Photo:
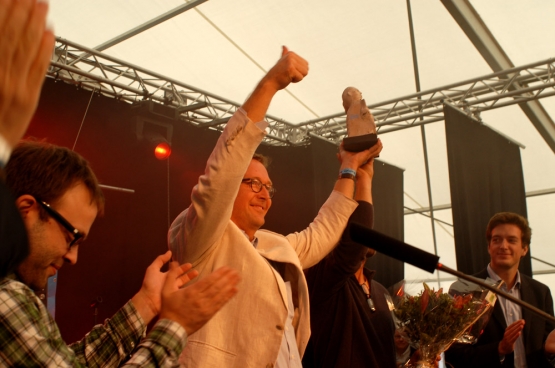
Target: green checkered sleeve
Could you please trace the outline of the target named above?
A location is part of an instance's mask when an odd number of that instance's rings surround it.
[[[31,367],[42,366],[65,367],[116,367],[121,365],[135,348],[134,354],[124,366],[158,367],[177,366],[178,358],[186,343],[187,337],[185,330],[176,322],[165,320],[159,321],[146,339],[136,346],[145,332],[145,325],[132,303],[128,303],[110,319],[106,320],[104,324],[96,326],[83,340],[68,347],[63,340],[55,322],[44,306],[31,289],[22,283],[12,279],[6,278],[0,281],[0,366]]]
[[[22,283],[9,278],[0,280],[0,366],[15,366],[19,367],[52,366],[60,367],[79,366],[79,363],[75,361],[75,356],[72,350],[67,347],[62,338],[56,324],[42,303],[36,296],[32,290]]]
[[[187,336],[186,332],[182,326],[176,322],[166,319],[164,319],[157,322],[146,338],[141,343],[134,354],[126,364],[126,366],[147,367],[179,367],[178,359],[187,342]]]
[[[129,354],[144,335],[146,327],[142,319],[131,302],[128,302],[125,306],[118,311],[112,318],[106,320],[104,324],[95,326],[81,341],[71,344],[70,348],[75,352],[77,360],[83,365],[89,367],[95,367],[118,366],[123,361],[128,358]]]

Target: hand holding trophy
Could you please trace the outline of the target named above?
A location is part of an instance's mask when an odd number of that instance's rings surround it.
[[[373,146],[377,143],[377,139],[376,126],[373,117],[364,100],[360,91],[353,87],[347,87],[342,94],[343,104],[346,113],[347,135],[349,136],[343,139],[343,146],[345,150],[353,152],[359,152],[367,149]]]

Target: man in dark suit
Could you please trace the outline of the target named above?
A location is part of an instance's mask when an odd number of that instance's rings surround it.
[[[446,352],[446,361],[456,368],[477,367],[520,367],[537,368],[550,367],[544,347],[545,341],[554,327],[539,316],[501,297],[495,305],[492,316],[475,345],[456,344]],[[491,218],[486,229],[490,262],[486,269],[474,276],[484,279],[490,278],[496,281],[502,280],[504,284],[500,289],[552,315],[554,313],[552,296],[547,286],[523,274],[518,271],[520,259],[528,253],[531,239],[531,230],[526,219],[518,214],[502,211]]]

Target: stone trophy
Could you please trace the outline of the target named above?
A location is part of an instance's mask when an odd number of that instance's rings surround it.
[[[374,119],[364,100],[360,91],[353,87],[347,87],[342,94],[343,104],[346,115],[347,137],[343,139],[343,146],[346,151],[359,152],[368,149],[377,143],[377,134]]]

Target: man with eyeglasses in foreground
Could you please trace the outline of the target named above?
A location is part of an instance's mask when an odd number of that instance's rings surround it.
[[[308,291],[302,269],[314,265],[333,249],[357,204],[353,199],[354,187],[353,174],[370,156],[369,150],[354,154],[342,150],[340,156],[342,171],[331,195],[307,229],[285,236],[261,229],[266,213],[270,209],[275,191],[263,160],[254,153],[266,133],[267,122],[263,121],[271,100],[278,91],[303,79],[308,74],[308,62],[284,46],[281,58],[262,79],[242,107],[228,122],[207,163],[205,171],[192,191],[192,204],[174,220],[168,235],[169,245],[177,261],[190,262],[203,275],[225,264],[241,271],[242,287],[237,296],[232,300],[210,321],[192,336],[180,359],[183,366],[208,368],[213,367],[301,367],[301,361],[310,333]]]
[[[195,332],[235,294],[239,275],[227,267],[221,268],[193,285],[179,289],[198,274],[189,263],[181,266],[174,262],[170,264],[170,270],[164,273],[159,270],[171,257],[171,251],[159,256],[147,269],[141,289],[125,306],[103,325],[98,325],[81,341],[68,346],[64,343],[56,324],[34,292],[45,288],[48,277],[53,276],[65,263],[76,264],[79,245],[85,240],[97,215],[103,212],[104,199],[95,176],[85,159],[69,149],[42,142],[23,141],[16,146],[6,167],[6,184],[12,190],[29,238],[29,255],[15,268],[14,273],[0,279],[0,366],[119,366],[137,346],[137,350],[127,364],[135,366],[174,366],[187,340],[187,336]],[[146,338],[142,341],[147,326],[157,315],[160,319]]]
[[[31,288],[44,289],[48,276],[54,274],[65,262],[76,263],[78,244],[85,239],[98,212],[102,212],[104,201],[95,177],[85,160],[77,154],[67,149],[40,143],[24,143],[11,150],[23,135],[35,110],[54,42],[54,35],[45,25],[48,3],[31,0],[0,0],[0,363],[2,367],[44,366],[55,367],[78,366],[119,366],[136,349],[128,364],[137,367],[175,365],[187,337],[206,322],[236,292],[237,274],[229,269],[222,269],[191,286],[178,289],[198,274],[187,265],[170,264],[170,271],[163,273],[159,269],[172,257],[170,252],[158,257],[147,270],[141,289],[119,312],[102,326],[97,326],[80,342],[66,346],[55,323]],[[145,340],[141,341],[147,325],[158,314],[159,320]],[[8,188],[1,178],[5,164]]]

